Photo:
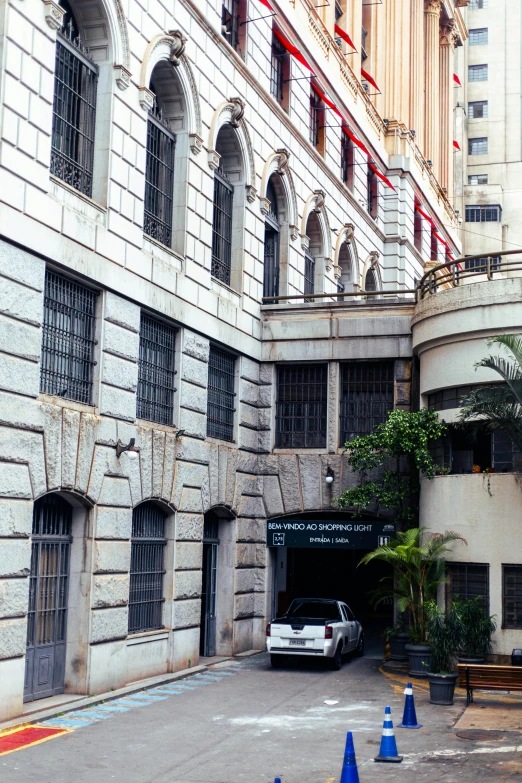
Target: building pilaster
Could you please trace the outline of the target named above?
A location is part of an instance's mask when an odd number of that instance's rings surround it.
[[[425,119],[424,152],[426,158],[432,161],[434,174],[439,177],[439,84],[439,21],[442,2],[438,0],[426,0],[425,5],[425,59],[424,64],[425,86]]]
[[[440,104],[440,147],[439,178],[442,187],[446,188],[451,199],[453,190],[453,87],[452,73],[454,51],[458,38],[455,22],[451,19],[440,24],[439,72]]]
[[[416,139],[419,147],[423,147],[425,102],[424,85],[424,0],[412,0],[411,7],[411,21],[410,34],[411,38],[410,59],[410,76],[409,80],[410,90],[410,129],[416,130]]]

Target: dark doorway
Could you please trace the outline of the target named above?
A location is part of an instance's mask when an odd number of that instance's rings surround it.
[[[30,701],[64,693],[66,641],[67,608],[69,573],[70,547],[72,539],[72,507],[58,495],[51,495],[35,502],[33,514],[31,568],[29,590],[29,598],[24,701]]]
[[[219,533],[219,517],[211,511],[204,516],[203,549],[202,596],[201,607],[200,656],[209,657],[216,655],[216,600]]]

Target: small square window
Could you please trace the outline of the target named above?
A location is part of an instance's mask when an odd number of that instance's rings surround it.
[[[468,102],[468,119],[488,118],[488,101],[476,101],[474,102]]]
[[[484,45],[488,44],[488,28],[480,28],[476,29],[469,29],[469,46]]]
[[[477,599],[481,606],[486,613],[489,609],[489,568],[487,564],[462,563],[449,563],[448,561],[447,566],[446,603],[457,600],[463,601]]]
[[[482,155],[488,153],[488,137],[477,137],[475,138],[470,138],[468,141],[468,155]]]
[[[488,64],[481,64],[477,65],[468,66],[468,82],[484,81],[488,80]]]
[[[488,184],[488,174],[478,174],[474,175],[468,175],[468,185],[481,185]]]
[[[501,218],[501,207],[498,205],[478,206],[470,205],[466,205],[465,212],[465,216],[466,222],[499,222]]]

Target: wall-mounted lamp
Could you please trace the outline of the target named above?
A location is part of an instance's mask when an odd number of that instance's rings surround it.
[[[178,429],[175,435],[176,440],[177,439],[184,435],[185,431],[184,429]]]
[[[433,165],[432,161],[428,159],[426,162],[429,167],[431,167]]]
[[[123,452],[128,452],[129,459],[136,459],[138,452],[138,450],[135,446],[135,438],[131,438],[128,444],[124,445],[120,439],[116,446],[116,455],[118,459]]]
[[[334,480],[334,473],[330,466],[328,466],[327,469],[325,479],[326,484],[329,485],[333,484]]]

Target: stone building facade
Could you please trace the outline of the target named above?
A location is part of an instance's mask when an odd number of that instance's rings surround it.
[[[433,68],[445,78],[451,62],[439,48],[439,25],[451,26],[458,43],[467,35],[459,9],[450,2],[404,2],[368,9],[361,2],[317,10],[308,0],[275,7],[276,17],[259,1],[232,3],[151,0],[146,9],[136,0],[10,1],[1,8],[0,311],[0,716],[6,718],[22,714],[23,702],[67,692],[100,693],[138,679],[191,666],[199,660],[202,632],[213,637],[207,652],[229,654],[262,647],[266,620],[273,610],[273,557],[266,547],[267,518],[330,509],[333,499],[354,480],[345,467],[340,409],[346,365],[387,364],[387,408],[411,406],[411,290],[428,265],[458,254],[457,219],[444,189],[452,168],[449,128],[439,127],[439,107],[450,113],[452,95],[435,80]],[[301,388],[310,388],[305,424],[297,424],[291,405]],[[302,368],[308,379],[289,382],[288,400],[281,397],[281,367]],[[211,625],[201,612],[211,590],[215,598]],[[209,557],[219,577],[203,584]],[[335,479],[329,487],[323,480],[329,468]],[[383,92],[374,96],[368,74]],[[404,76],[412,63],[413,89]]]

